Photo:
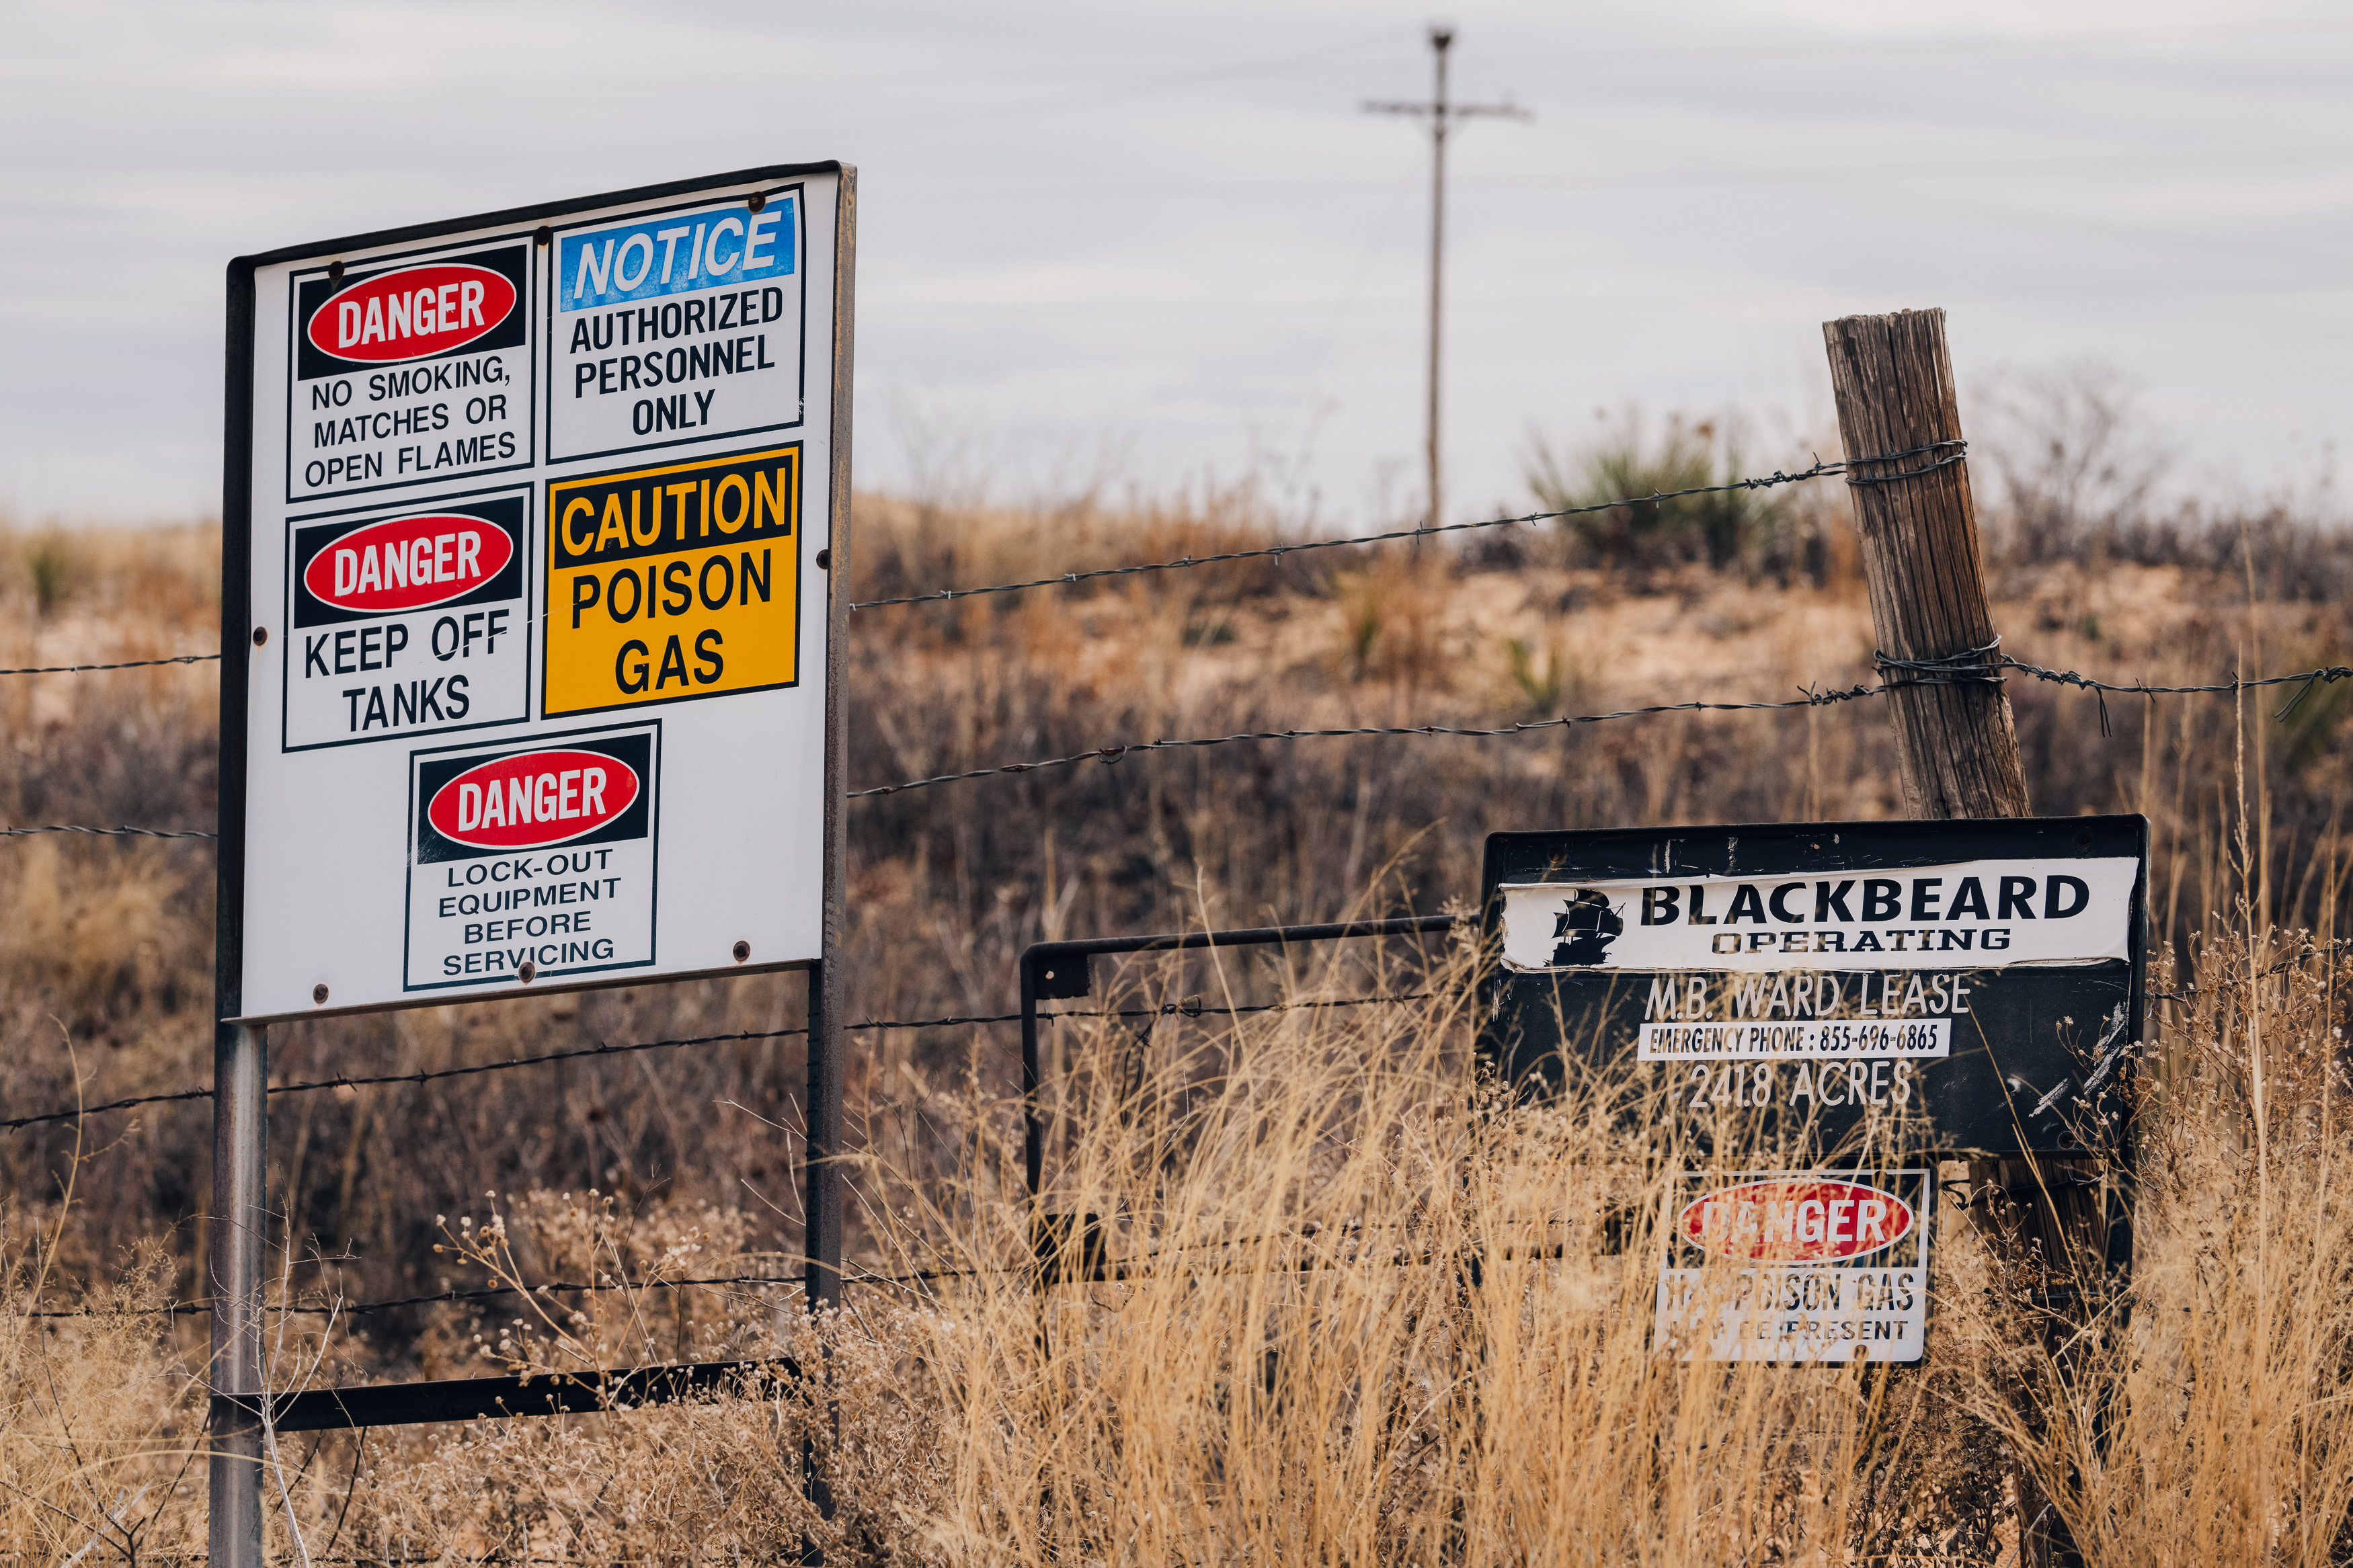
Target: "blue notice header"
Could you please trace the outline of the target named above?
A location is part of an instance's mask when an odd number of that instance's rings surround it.
[[[739,205],[696,213],[670,216],[560,237],[556,275],[560,310],[571,311],[694,291],[782,279],[795,272],[795,204],[787,196],[754,214]]]

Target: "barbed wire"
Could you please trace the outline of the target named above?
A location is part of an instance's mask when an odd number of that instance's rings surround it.
[[[801,1275],[783,1276],[735,1276],[691,1279],[574,1282],[555,1281],[530,1287],[504,1286],[435,1292],[369,1302],[320,1304],[266,1304],[263,1310],[282,1315],[358,1316],[415,1306],[485,1300],[505,1296],[722,1287],[731,1285],[802,1285]],[[111,1314],[105,1307],[37,1310],[21,1315],[31,1318],[65,1319],[82,1317],[204,1315],[213,1310],[213,1300],[207,1300],[119,1309]]]
[[[2001,668],[2017,669],[2042,681],[2078,688],[2091,692],[2144,696],[2226,694],[2300,682],[2302,689],[2274,715],[2284,719],[2316,686],[2353,678],[2353,667],[2338,665],[2286,674],[2200,684],[2162,685],[2138,681],[2128,685],[2096,679],[2072,670],[2056,670],[2001,655]]]
[[[1982,647],[1933,658],[1904,658],[1874,651],[1874,664],[1885,680],[1841,689],[1800,688],[1797,699],[1737,701],[1694,700],[1490,726],[1438,724],[1337,727],[1252,731],[1138,742],[1113,742],[1071,754],[992,765],[850,791],[845,798],[862,799],[992,776],[1056,769],[1092,761],[1113,764],[1134,753],[1215,747],[1239,743],[1358,737],[1499,738],[1609,721],[1683,712],[1769,711],[1830,706],[1921,686],[2002,684],[2005,670],[2016,670],[2044,682],[2086,690],[2100,700],[2102,733],[2110,733],[2105,695],[2159,696],[2232,693],[2288,684],[2302,688],[2275,715],[2284,719],[2319,685],[2353,678],[2353,667],[2338,665],[2273,676],[2191,684],[2118,683],[2035,664],[1999,652],[2000,637]],[[0,837],[53,833],[215,840],[218,835],[201,831],[51,825],[0,829]]]
[[[567,1059],[624,1054],[705,1044],[756,1040],[806,1035],[806,1027],[774,1031],[748,1032],[588,1047],[450,1068],[355,1077],[339,1075],[333,1078],[269,1086],[268,1094],[278,1095],[395,1083],[418,1085],[440,1079],[508,1070]],[[0,1132],[145,1105],[213,1098],[215,1089],[200,1088],[131,1098],[0,1121]]]
[[[344,1076],[269,1086],[268,1095],[280,1095],[394,1084],[420,1085],[436,1080],[499,1072],[559,1061],[711,1044],[740,1043],[807,1036],[806,1026],[771,1031],[749,1031],[581,1047],[448,1068],[354,1077]],[[1069,1009],[1039,1010],[1039,1019],[1100,1017],[1126,1019],[1151,1016],[1238,1016],[1296,1009],[1333,1008],[1427,1000],[1431,993],[1415,993],[1392,995],[1274,1003],[1235,1006],[1204,1006],[1195,1000],[1139,1008],[1087,1010]],[[215,1098],[214,1089],[199,1088],[129,1098],[0,1121],[0,1132],[143,1106]],[[846,1032],[967,1026],[1018,1022],[1024,1015],[1013,1014],[902,1020],[867,1020],[844,1026]]]
[[[441,1291],[370,1302],[311,1304],[266,1303],[260,1310],[279,1315],[358,1316],[415,1306],[474,1302],[507,1297],[750,1286],[806,1286],[805,1274],[558,1282]],[[1190,1253],[1224,1250],[1289,1237],[1260,1237],[1206,1241],[1190,1247],[1157,1248],[1132,1258],[1100,1258],[1081,1273],[1050,1275],[1050,1283],[1069,1284],[1113,1282],[1148,1277],[1148,1265]],[[844,1283],[902,1286],[947,1279],[977,1278],[983,1275],[1026,1276],[1037,1269],[1037,1259],[1014,1264],[881,1274],[854,1264],[843,1267]],[[40,1309],[16,1314],[25,1318],[55,1320],[209,1314],[215,1303],[208,1299],[149,1307]],[[1380,1253],[1363,1252],[1279,1265],[1276,1271],[1310,1271],[1365,1264],[1417,1265],[1437,1261],[1445,1254],[1400,1247]],[[1230,1263],[1190,1268],[1190,1278],[1266,1272],[1263,1265]],[[1561,1246],[1530,1249],[1503,1248],[1504,1260],[1560,1257]],[[1303,1239],[1322,1234],[1323,1226],[1301,1231]],[[1344,1236],[1361,1228],[1353,1225],[1334,1227]]]
[[[1092,760],[1113,764],[1132,753],[1220,746],[1233,743],[1366,736],[1485,738],[1510,736],[1628,718],[1688,711],[1739,711],[1824,706],[1879,694],[1885,687],[1858,686],[1848,690],[1812,691],[1796,700],[1722,702],[1700,700],[1487,727],[1429,724],[1418,726],[1360,726],[1240,732],[1217,736],[1111,744],[1066,756],[1012,763],[852,791],[847,798],[864,798],[998,774],[1024,773],[1068,766]]]
[[[2039,680],[2090,691],[2098,702],[2100,731],[2104,738],[2113,734],[2105,697],[2110,693],[2144,696],[2238,693],[2244,690],[2295,683],[2300,689],[2274,716],[2284,720],[2318,685],[2353,677],[2353,668],[2334,666],[2284,675],[2194,684],[2161,685],[2141,681],[2127,685],[2100,680],[2072,670],[2058,670],[2016,658],[2000,649],[2003,638],[1998,634],[1984,644],[1951,654],[1922,658],[1900,658],[1874,649],[1873,660],[1887,689],[1920,686],[2000,685],[2006,683],[2005,670],[2016,669]]]
[[[1757,490],[1801,483],[1826,477],[1848,475],[1852,484],[1877,484],[1916,476],[1960,460],[1966,454],[1966,441],[1941,441],[1899,452],[1845,461],[1825,462],[1816,457],[1812,465],[1793,474],[1776,469],[1772,474],[1565,508],[1454,524],[1427,525],[1371,534],[1305,541],[1167,561],[1071,572],[1029,581],[964,589],[951,588],[849,605],[852,611],[1017,592],[1111,576],[1162,572],[1336,548],[1364,546],[1409,539],[1545,521],[1704,495]],[[217,652],[97,664],[0,668],[0,676],[88,672],[216,661],[223,656]],[[1881,476],[1852,477],[1856,466],[1888,462],[1948,448],[1958,448],[1919,469]]]
[[[470,1302],[513,1296],[743,1286],[806,1285],[805,1274],[550,1282],[533,1286],[507,1285],[438,1291],[369,1302],[311,1304],[266,1304],[263,1310],[285,1315],[357,1316],[415,1306]],[[1159,1247],[1118,1262],[1126,1268],[1205,1251],[1217,1251],[1291,1239],[1311,1239],[1328,1232],[1344,1237],[1362,1232],[1360,1222],[1345,1222],[1334,1227],[1314,1222],[1298,1231],[1208,1240],[1188,1246]],[[843,1267],[844,1282],[899,1287],[998,1273],[1019,1274],[1034,1267],[1035,1259],[1014,1265],[923,1269],[888,1276],[852,1263]],[[27,1318],[63,1319],[93,1317],[204,1315],[213,1309],[211,1298],[197,1300],[110,1310],[102,1306],[36,1310],[20,1314]]]
[[[1812,466],[1793,474],[1777,470],[1772,474],[1524,514],[1442,525],[1424,524],[1377,533],[1306,541],[1157,562],[1066,573],[1050,577],[972,588],[948,589],[849,604],[850,611],[917,604],[939,604],[967,597],[1014,593],[1108,577],[1186,569],[1336,548],[1360,546],[1508,526],[1525,525],[1704,495],[1757,490],[1851,473],[1857,465],[1877,464],[1952,448],[1959,448],[1918,469],[1881,476],[1850,477],[1850,484],[1875,484],[1915,477],[1958,461],[1967,454],[1965,441],[1941,441],[1899,452],[1838,462],[1824,462],[1817,457]]]
[[[102,837],[140,837],[164,839],[192,839],[215,840],[219,837],[216,833],[199,830],[161,830],[128,826],[107,827],[70,825],[49,825],[34,826],[0,828],[0,837],[28,837],[47,834],[69,834]]]
[[[547,1283],[532,1287],[503,1286],[436,1292],[370,1302],[269,1306],[266,1310],[290,1315],[360,1315],[419,1305],[474,1301],[517,1294],[805,1284],[802,1275],[765,1276]],[[699,1044],[756,1040],[807,1035],[805,1027],[596,1047],[438,1071],[337,1079],[270,1087],[272,1094],[386,1083],[408,1083],[506,1069],[566,1058]],[[1227,1006],[1203,1005],[1196,997],[1146,1007],[1092,1010],[1040,1010],[1039,1018],[1101,1017],[1233,1016],[1285,1011],[1401,1004],[1430,999],[1434,993],[1414,993]],[[202,1315],[212,1310],[207,1300],[109,1311],[103,1307],[35,1310],[21,1315],[31,1318]],[[0,1124],[8,1128],[148,1103],[213,1097],[208,1089],[112,1102]],[[1023,1016],[1017,1014],[919,1020],[871,1020],[845,1026],[856,1031],[1014,1022]],[[976,1275],[977,1268],[923,1270],[890,1277],[861,1268],[844,1277],[853,1282],[900,1286]],[[1203,1245],[1223,1247],[1238,1244],[1227,1241]]]
[[[2015,669],[2042,681],[2082,689],[2101,698],[2102,733],[2109,733],[2104,694],[2154,696],[2230,693],[2299,682],[2303,689],[2276,715],[2284,718],[2316,685],[2353,678],[2353,667],[2335,666],[2268,677],[2187,685],[2121,684],[2043,667],[1996,653],[1994,664],[1978,662],[1999,645],[1999,637],[1984,647],[1938,658],[1909,659],[1873,653],[1880,671],[1898,678],[1841,689],[1800,688],[1799,698],[1735,702],[1695,700],[1485,727],[1430,724],[1416,726],[1354,726],[1238,732],[1225,735],[1109,744],[1068,755],[998,764],[849,792],[848,799],[864,798],[991,776],[1065,767],[1093,760],[1113,764],[1132,753],[1220,746],[1234,743],[1371,736],[1476,739],[1504,737],[1620,720],[1683,712],[1773,710],[1829,706],[1883,695],[1909,687],[2003,683],[2002,669]]]
[[[99,664],[0,668],[0,676],[32,675],[54,673],[79,673],[176,665],[186,665],[218,660],[222,656],[218,652]]]

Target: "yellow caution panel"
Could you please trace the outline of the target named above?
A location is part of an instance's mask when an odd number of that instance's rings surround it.
[[[796,684],[798,673],[801,447],[797,444],[760,452],[633,469],[550,483],[544,598],[547,628],[542,709],[548,717],[643,706]]]

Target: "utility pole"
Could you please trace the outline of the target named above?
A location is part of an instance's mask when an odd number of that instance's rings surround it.
[[[1482,117],[1532,121],[1533,114],[1513,104],[1453,104],[1448,97],[1448,52],[1455,36],[1451,26],[1434,24],[1428,33],[1434,56],[1435,76],[1433,97],[1427,102],[1366,102],[1362,106],[1365,112],[1405,115],[1426,119],[1430,125],[1433,153],[1430,243],[1426,451],[1427,464],[1427,527],[1442,525],[1440,417],[1442,271],[1445,201],[1445,153],[1449,125],[1453,121]]]

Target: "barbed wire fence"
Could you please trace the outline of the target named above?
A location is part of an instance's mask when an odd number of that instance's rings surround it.
[[[1112,742],[1067,754],[1010,762],[849,791],[847,799],[876,798],[953,783],[1070,767],[1088,762],[1116,763],[1131,755],[1240,744],[1364,737],[1485,739],[1515,737],[1617,721],[1681,713],[1772,711],[1825,707],[1873,698],[1913,686],[2001,683],[2007,671],[2086,692],[2100,701],[2102,733],[2110,731],[2105,698],[2239,694],[2284,685],[2299,689],[2274,716],[2286,717],[2318,686],[2353,678],[2353,667],[2335,665],[2269,676],[2195,684],[2120,683],[2035,664],[1996,651],[1978,649],[1939,659],[1900,659],[1875,652],[1874,664],[1886,679],[1844,688],[1801,687],[1801,696],[1786,700],[1734,700],[1695,699],[1486,727],[1440,723],[1291,729],[1135,742]],[[47,825],[0,828],[0,837],[50,834],[213,840],[212,831],[121,826]]]
[[[1875,697],[1907,686],[2000,682],[2008,671],[2090,693],[2099,701],[2103,734],[2110,730],[2105,697],[2232,694],[2291,683],[2301,689],[2279,714],[2291,712],[2316,686],[2353,677],[2353,667],[2337,665],[2273,676],[2182,685],[2115,682],[2019,659],[2000,650],[1999,637],[1991,644],[1934,659],[1900,659],[1874,650],[1873,662],[1881,681],[1841,688],[1809,685],[1789,700],[1731,700],[1697,698],[1488,727],[1440,723],[1267,730],[1189,738],[1107,742],[1069,754],[1009,762],[849,791],[849,799],[876,798],[946,784],[1068,767],[1090,761],[1114,763],[1133,754],[1254,743],[1364,737],[1490,739],[1684,712],[1773,711],[1822,707]],[[1804,468],[1579,505],[1444,525],[1429,525],[1107,567],[1070,570],[1054,575],[970,587],[952,587],[849,604],[852,612],[951,602],[1060,587],[1106,578],[1163,573],[1545,522],[1715,494],[1750,492],[1841,476],[1852,486],[1873,486],[1921,476],[1964,459],[1968,443],[1953,439],[1865,458],[1814,463]],[[55,834],[212,840],[216,835],[198,830],[122,826],[44,825],[0,827],[0,837]],[[0,669],[0,676],[79,673],[217,660],[222,655],[214,653],[111,663]],[[1860,470],[1922,457],[1930,461],[1884,474]]]
[[[216,662],[223,657],[216,652],[106,663],[0,668],[0,676],[58,674],[74,674],[121,669]]]
[[[2010,674],[2088,693],[2099,703],[2102,733],[2109,732],[2108,697],[2243,696],[2282,685],[2297,688],[2278,713],[2288,715],[2318,687],[2353,677],[2353,667],[2333,665],[2274,675],[2191,684],[2112,681],[2020,658],[2002,650],[1999,639],[1936,659],[1905,659],[1873,652],[1876,683],[1801,687],[1792,698],[1745,700],[1696,698],[1492,726],[1438,723],[1265,730],[1193,737],[1111,742],[1080,751],[883,784],[848,792],[848,799],[877,798],[951,784],[1123,760],[1158,752],[1361,737],[1486,740],[1680,713],[1783,711],[1841,705],[1917,686],[2002,683]],[[1850,485],[1872,485],[1918,476],[1962,460],[1965,443],[1942,442],[1870,458],[1813,464],[1797,470],[1528,513],[1093,568],[1007,583],[941,589],[849,604],[858,613],[1045,590],[1111,578],[1183,571],[1546,522],[1709,495],[1761,490],[1842,476]],[[804,1027],[596,1045],[467,1066],[362,1076],[341,1075],[269,1087],[272,1097],[393,1084],[410,1086],[585,1058],[804,1036]],[[533,1293],[800,1286],[798,1274],[563,1282],[531,1287]],[[12,1131],[149,1106],[212,1099],[211,1088],[189,1088],[0,1119],[0,1131]],[[362,1316],[414,1306],[486,1300],[518,1294],[523,1287],[503,1286],[351,1303],[278,1305],[273,1312]],[[47,824],[0,827],[0,838],[56,835],[217,842],[216,833],[193,828]],[[223,654],[212,651],[139,659],[0,668],[0,677],[75,675],[217,662]],[[1298,1008],[1398,1004],[1427,999],[1426,992],[1394,995],[1183,1009],[1188,1016],[1239,1016]],[[969,1028],[1019,1021],[1020,1014],[860,1021],[851,1031]],[[1040,1018],[1136,1018],[1180,1010],[1166,1003],[1155,1008],[1046,1011]],[[860,1269],[864,1283],[900,1285],[971,1275],[967,1268],[886,1277]],[[144,1316],[206,1313],[209,1303],[191,1300],[134,1310]],[[1917,458],[1929,461],[1886,474],[1860,470]],[[86,1309],[36,1310],[30,1316],[58,1319],[88,1315]]]
[[[343,1075],[268,1086],[267,1094],[276,1096],[386,1085],[419,1086],[432,1081],[496,1073],[557,1062],[706,1045],[755,1042],[807,1036],[806,1026],[772,1030],[734,1032],[586,1047],[453,1068],[362,1076]],[[1044,1009],[1036,1014],[1040,1019],[1246,1016],[1282,1011],[1327,1009],[1429,999],[1428,992],[1356,998],[1314,999],[1235,1005],[1169,1003],[1152,1007],[1098,1009]],[[214,1089],[198,1087],[58,1109],[0,1121],[0,1132],[152,1105],[214,1098]],[[843,1026],[849,1032],[969,1027],[1020,1022],[1022,1013],[954,1016],[923,1019],[870,1019]]]
[[[346,1075],[268,1086],[267,1094],[276,1096],[384,1085],[417,1086],[438,1080],[502,1072],[565,1061],[690,1047],[758,1042],[807,1036],[806,1026],[770,1030],[733,1032],[587,1047],[444,1068],[362,1076]],[[436,1291],[374,1301],[269,1305],[266,1310],[281,1315],[358,1316],[423,1305],[462,1303],[521,1295],[760,1286],[804,1286],[804,1277],[795,1274],[629,1280],[623,1279]],[[1142,1007],[1039,1010],[1039,1019],[1235,1018],[1275,1013],[1409,1004],[1430,999],[1429,991],[1240,1005],[1207,1005],[1196,998]],[[66,1108],[0,1121],[0,1131],[12,1131],[146,1106],[214,1099],[211,1088],[193,1088]],[[201,1315],[212,1310],[208,1300],[131,1308],[34,1309],[16,1315],[35,1319],[71,1319]],[[1021,1022],[1022,1013],[912,1019],[870,1019],[846,1026],[849,1032],[976,1027]],[[859,1268],[851,1282],[898,1286],[976,1275],[982,1269],[962,1268],[886,1275]]]

